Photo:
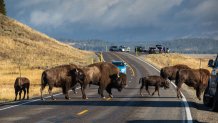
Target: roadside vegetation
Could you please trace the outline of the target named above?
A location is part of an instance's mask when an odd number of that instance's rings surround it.
[[[14,92],[14,83],[15,79],[21,75],[26,77],[30,79],[31,83],[30,88],[30,98],[34,96],[38,96],[40,91],[41,75],[42,71],[48,68],[63,64],[68,64],[72,63],[81,66],[87,65],[97,60],[96,56],[93,52],[89,52],[80,50],[59,42],[55,39],[51,38],[46,35],[36,31],[33,29],[15,20],[9,18],[1,14],[0,15],[0,58],[0,101],[8,101],[13,100],[15,95]]]

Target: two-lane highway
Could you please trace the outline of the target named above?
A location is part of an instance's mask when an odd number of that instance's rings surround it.
[[[108,52],[103,54],[104,60],[110,62],[113,60],[124,60],[128,65],[127,73],[128,79],[128,87],[119,92],[115,89],[111,91],[113,92],[114,98],[101,99],[97,92],[98,87],[93,85],[86,91],[89,98],[88,100],[81,99],[81,93],[79,89],[77,95],[70,94],[72,98],[71,100],[65,100],[62,94],[56,95],[57,101],[51,101],[50,98],[45,101],[37,100],[32,100],[20,102],[12,104],[5,105],[0,107],[0,122],[47,122],[62,122],[87,123],[91,122],[96,123],[118,123],[125,122],[129,123],[144,122],[186,122],[186,114],[185,110],[184,105],[181,100],[176,98],[176,91],[172,85],[169,90],[160,89],[160,97],[156,95],[152,96],[148,95],[145,90],[143,98],[139,94],[139,88],[140,86],[138,81],[140,77],[144,76],[153,75],[159,75],[159,72],[149,65],[142,61],[138,60],[135,56],[125,53]],[[150,88],[150,92],[154,92],[154,88]],[[108,95],[105,90],[105,95],[108,96]]]

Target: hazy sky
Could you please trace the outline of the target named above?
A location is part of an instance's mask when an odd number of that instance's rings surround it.
[[[112,41],[130,41],[163,40],[168,40],[180,38],[199,37],[211,38],[218,39],[218,0],[5,0],[6,2],[8,16],[20,21],[38,30],[58,39],[62,38],[67,39],[100,39]]]

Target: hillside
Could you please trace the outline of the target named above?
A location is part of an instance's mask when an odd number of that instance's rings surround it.
[[[39,91],[39,88],[41,73],[44,69],[52,67],[58,65],[63,64],[67,64],[72,63],[83,66],[91,63],[93,59],[97,61],[95,54],[92,52],[83,51],[72,47],[68,45],[61,43],[56,40],[29,27],[17,21],[0,14],[0,56],[0,85],[1,91],[0,96],[0,100],[5,100],[14,98],[13,85],[14,81],[19,74],[19,65],[21,68],[21,75],[29,78],[32,86],[36,85],[36,88],[31,88],[33,92],[32,95],[37,95]],[[11,93],[12,97],[7,97],[3,92]],[[33,89],[37,90],[35,93]]]

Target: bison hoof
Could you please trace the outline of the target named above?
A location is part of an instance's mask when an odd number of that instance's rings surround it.
[[[112,98],[113,98],[113,95],[110,94],[109,97]]]

